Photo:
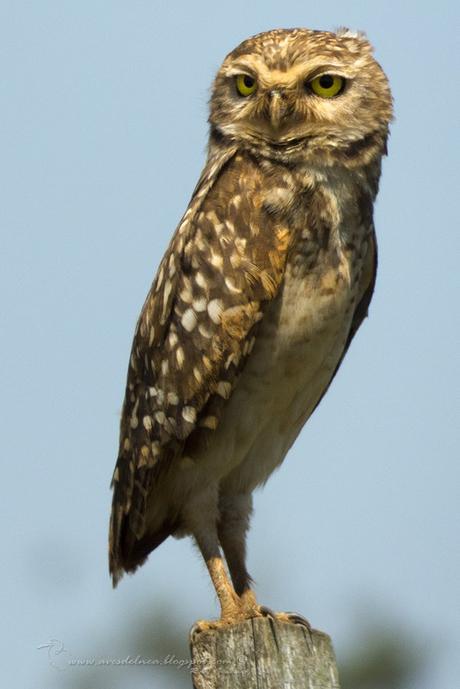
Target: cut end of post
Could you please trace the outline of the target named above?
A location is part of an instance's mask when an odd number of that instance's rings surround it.
[[[282,622],[273,618],[257,618],[215,630],[196,632],[192,629],[190,640],[193,670],[193,685],[195,689],[287,689],[340,689],[336,661],[330,637],[322,632],[308,628],[304,625]]]

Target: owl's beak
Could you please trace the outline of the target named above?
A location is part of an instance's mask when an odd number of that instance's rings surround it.
[[[278,129],[288,111],[288,104],[285,92],[280,89],[273,89],[268,93],[269,98],[268,111],[270,123],[274,129]]]

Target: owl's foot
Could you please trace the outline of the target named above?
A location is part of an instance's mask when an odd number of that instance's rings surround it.
[[[234,621],[229,618],[221,618],[216,620],[200,620],[194,623],[190,631],[190,638],[192,642],[195,637],[199,634],[203,632],[215,631],[221,629],[222,629],[235,623]]]
[[[198,620],[193,626],[190,632],[191,638],[200,633],[219,630],[243,622],[252,617],[260,616],[260,614],[253,614],[249,616],[243,613],[240,609],[239,611],[233,614],[224,616],[216,620]]]
[[[192,642],[195,636],[203,632],[215,631],[246,621],[246,620],[261,617],[270,618],[277,621],[290,624],[295,624],[303,626],[310,634],[311,630],[311,625],[304,617],[296,613],[290,612],[275,612],[265,606],[253,605],[249,604],[240,608],[232,614],[228,614],[216,620],[201,620],[195,623],[190,632],[190,638]]]
[[[195,623],[190,632],[192,636],[201,632],[221,629],[236,624],[240,623],[252,618],[265,616],[257,602],[255,596],[251,590],[247,590],[239,597],[234,594],[235,598],[232,597],[232,601],[223,607],[221,617],[216,620],[201,620]]]
[[[250,619],[263,616],[263,613],[261,612],[261,608],[258,604],[254,593],[251,589],[247,589],[240,595],[240,609],[241,613],[245,619]]]
[[[254,592],[248,587],[239,597],[224,578],[220,583],[218,590],[221,607],[221,617],[216,620],[201,620],[195,623],[192,628],[190,634],[192,640],[196,634],[203,632],[214,631],[234,625],[253,618],[267,617],[285,623],[302,625],[310,631],[311,627],[308,621],[299,614],[287,612],[279,612],[277,613],[266,607],[258,604]]]
[[[240,597],[242,610],[244,611],[245,617],[247,619],[258,617],[268,617],[282,622],[301,625],[305,627],[309,630],[311,629],[310,623],[302,616],[296,613],[290,612],[273,612],[270,608],[258,604],[254,593],[251,589],[247,589]]]

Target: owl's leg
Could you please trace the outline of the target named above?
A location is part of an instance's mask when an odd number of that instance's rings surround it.
[[[221,609],[221,617],[218,623],[202,621],[198,623],[199,629],[214,628],[222,624],[231,624],[241,618],[241,602],[235,591],[228,575],[220,549],[217,528],[217,491],[208,490],[193,498],[186,506],[182,513],[182,515],[186,522],[187,530],[190,531],[204,559],[219,600]]]
[[[257,603],[255,594],[251,586],[253,582],[246,568],[246,537],[252,511],[252,494],[228,495],[220,496],[219,503],[219,513],[218,530],[219,540],[225,555],[236,593],[240,596],[241,606],[240,616],[244,619],[263,616],[275,618],[279,621],[303,625],[310,629],[309,623],[301,616],[294,613],[274,612],[270,609]]]
[[[248,618],[260,615],[254,592],[251,587],[252,581],[246,567],[246,537],[252,511],[252,494],[239,494],[237,495],[221,495],[219,502],[219,515],[218,530],[219,540],[223,550],[236,592],[240,598],[243,617]]]
[[[210,576],[217,594],[221,608],[221,622],[225,624],[230,624],[238,620],[241,616],[239,599],[235,592],[227,573],[223,559],[220,553],[212,555],[208,552],[202,550]]]

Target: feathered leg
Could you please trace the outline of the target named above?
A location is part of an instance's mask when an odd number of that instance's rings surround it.
[[[284,622],[300,624],[310,628],[308,621],[298,614],[280,612],[276,613],[268,608],[258,605],[255,594],[251,586],[253,582],[246,568],[246,537],[252,511],[252,495],[248,494],[222,495],[219,501],[219,515],[218,530],[219,540],[225,555],[236,593],[240,596],[240,615],[244,619],[262,616],[269,616]]]
[[[188,529],[192,534],[204,559],[219,600],[221,609],[221,619],[217,622],[210,622],[202,621],[197,624],[200,629],[213,628],[225,624],[231,624],[241,619],[241,602],[228,575],[220,549],[217,528],[218,509],[217,504],[217,492],[210,489],[195,497],[184,507],[182,514]]]
[[[223,550],[236,592],[240,598],[243,615],[246,618],[261,615],[257,604],[255,595],[251,587],[252,579],[246,568],[246,537],[252,511],[252,494],[239,494],[221,496],[219,502],[219,515],[218,530],[219,540]]]

